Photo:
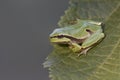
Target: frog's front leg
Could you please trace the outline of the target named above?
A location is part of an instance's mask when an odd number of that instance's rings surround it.
[[[89,49],[95,44],[99,42],[99,41],[103,39],[101,38],[104,38],[104,34],[102,33],[98,33],[91,35],[91,37],[90,37],[86,40],[85,41],[82,45],[83,50],[84,49],[80,54],[86,54]]]
[[[85,41],[82,45],[82,48],[86,48],[91,46],[96,43],[97,43],[101,40],[102,40],[103,37],[104,39],[104,34],[102,33],[99,33],[95,34],[90,36],[92,37],[90,37],[86,40]]]
[[[81,51],[78,55],[79,57],[81,54],[85,54],[85,56],[87,52],[93,45],[103,39],[101,38],[104,38],[104,34],[102,33],[98,33],[91,35],[91,37],[89,37],[85,42],[84,41],[81,47],[82,50]]]
[[[80,52],[81,48],[81,46],[79,44],[71,42],[70,44],[69,42],[69,47],[72,51],[76,53],[79,52]]]

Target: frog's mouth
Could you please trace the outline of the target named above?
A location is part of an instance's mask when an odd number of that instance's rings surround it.
[[[56,35],[58,36],[54,36],[50,37],[51,41],[51,42],[56,43],[63,44],[67,44],[71,42],[76,42],[74,43],[82,44],[86,39],[87,38],[79,39],[78,39],[68,35]]]

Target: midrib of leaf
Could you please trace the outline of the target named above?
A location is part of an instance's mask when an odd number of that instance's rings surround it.
[[[109,15],[105,20],[106,21],[108,21],[110,17],[110,15],[111,17],[113,13],[117,11],[117,10],[120,6],[120,2],[117,6]]]

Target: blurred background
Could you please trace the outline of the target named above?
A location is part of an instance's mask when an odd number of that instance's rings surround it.
[[[57,27],[57,23],[62,15],[64,14],[64,9],[65,11],[68,7],[68,1],[70,0],[0,0],[0,80],[50,80],[48,77],[48,73],[47,69],[44,69],[42,65],[42,64],[45,60],[45,59],[52,50],[52,47],[49,42],[48,38],[49,34],[53,31],[53,29]]]

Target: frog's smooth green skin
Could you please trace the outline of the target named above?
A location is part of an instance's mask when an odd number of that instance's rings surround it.
[[[95,44],[102,40],[104,37],[103,29],[101,28],[104,27],[100,24],[102,24],[101,22],[97,22],[89,20],[80,20],[78,19],[76,24],[68,26],[61,28],[55,29],[50,35],[50,42],[57,44],[67,44],[68,46],[73,52],[82,54],[86,54],[87,51]]]

